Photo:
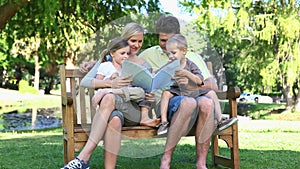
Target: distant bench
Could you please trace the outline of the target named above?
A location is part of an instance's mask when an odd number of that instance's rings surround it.
[[[88,89],[78,86],[85,74],[81,73],[78,69],[66,69],[65,65],[61,65],[60,68],[61,95],[62,111],[62,118],[64,157],[64,162],[65,164],[74,159],[75,153],[80,151],[88,139],[88,134],[90,131],[91,123],[96,111],[91,104],[91,99],[94,93],[94,89]],[[235,123],[234,125],[221,132],[214,134],[211,141],[212,153],[212,159],[213,165],[220,165],[236,169],[240,168],[239,152],[238,145],[238,123]],[[156,138],[157,138],[157,128],[155,128],[144,126],[135,126],[131,127],[122,127],[122,139]],[[230,117],[237,117],[237,99],[240,95],[240,90],[237,86],[233,88],[229,88],[227,92],[216,92],[220,100],[228,100],[229,105],[228,110]],[[218,140],[220,139],[224,140],[230,150],[230,157],[224,157],[219,154],[219,147]],[[188,135],[189,136],[195,136],[195,128],[192,128]]]

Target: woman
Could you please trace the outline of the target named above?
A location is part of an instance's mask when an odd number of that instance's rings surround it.
[[[94,117],[89,139],[84,147],[78,156],[67,164],[63,169],[85,169],[89,168],[89,160],[92,154],[100,140],[104,138],[104,164],[105,168],[115,168],[118,154],[120,149],[121,139],[121,130],[123,122],[127,125],[138,125],[141,119],[139,105],[134,103],[128,104],[128,98],[119,97],[128,91],[124,88],[120,89],[102,89],[99,93],[97,92],[93,98],[93,103],[97,104],[99,100],[98,99],[100,92],[104,95],[101,101]],[[129,23],[124,28],[122,34],[123,39],[127,40],[130,48],[128,59],[133,60],[142,64],[142,60],[136,59],[136,54],[141,48],[143,42],[144,30],[139,24],[133,23]],[[130,85],[131,80],[126,80],[130,77],[120,77],[113,79],[102,80],[100,79],[92,79],[92,86],[95,88],[119,88]],[[122,111],[115,111],[115,109],[122,110],[123,107],[129,108],[131,114],[123,114]],[[153,95],[147,95],[144,97],[150,101],[154,101]],[[91,64],[85,64],[84,68],[91,66]],[[137,99],[142,92],[137,92]]]

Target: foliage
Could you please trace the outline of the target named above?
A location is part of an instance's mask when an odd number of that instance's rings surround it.
[[[18,68],[22,72],[29,72],[34,78],[35,72],[39,71],[46,77],[46,81],[43,79],[41,88],[47,88],[51,90],[54,82],[57,78],[58,69],[58,65],[63,63],[72,66],[80,61],[79,56],[84,50],[83,48],[89,39],[100,40],[92,36],[96,35],[103,39],[97,42],[98,46],[92,46],[93,52],[93,56],[96,57],[101,49],[106,46],[108,39],[105,38],[114,36],[114,29],[119,29],[124,25],[114,25],[114,21],[125,16],[129,16],[132,14],[144,14],[154,12],[159,12],[159,4],[158,0],[130,1],[123,0],[119,1],[101,1],[95,0],[81,1],[77,0],[59,1],[53,0],[49,1],[31,0],[12,17],[7,23],[0,34],[0,67],[6,72],[5,76],[9,78],[14,78],[14,69]],[[5,4],[8,0],[0,0],[1,5]],[[110,25],[109,29],[103,25]],[[27,79],[26,80],[31,81],[34,79]],[[35,59],[33,56],[39,56]]]
[[[208,34],[212,43],[222,49],[220,52],[224,52],[224,56],[226,71],[236,73],[230,73],[236,75],[237,84],[244,90],[255,92],[264,93],[281,90],[288,99],[292,93],[291,86],[298,84],[300,69],[300,31],[299,2],[294,0],[288,1],[263,1],[241,0],[231,1],[227,0],[217,1],[212,0],[208,1],[202,1],[198,4],[193,1],[186,0],[183,3],[189,10],[194,12],[198,15],[197,24],[202,31]],[[296,89],[299,89],[299,85],[297,85]],[[296,98],[297,92],[294,96]]]

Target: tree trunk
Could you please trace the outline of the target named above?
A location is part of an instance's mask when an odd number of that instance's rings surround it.
[[[17,13],[18,9],[23,7],[24,5],[30,1],[31,0],[9,0],[8,2],[1,6],[0,7],[0,31],[1,33],[2,29],[7,22],[9,20]]]
[[[35,55],[33,56],[35,61],[35,68],[34,83],[34,87],[38,92],[39,90],[39,84],[40,72],[39,68],[40,69],[39,61],[38,52],[36,51],[32,53]]]
[[[295,103],[295,111],[296,111],[300,112],[300,92],[298,89],[298,93],[295,100],[296,100]]]
[[[291,87],[288,85],[284,85],[283,89],[283,93],[286,99],[286,108],[287,110],[291,110],[293,102],[293,99],[290,93],[291,91]]]

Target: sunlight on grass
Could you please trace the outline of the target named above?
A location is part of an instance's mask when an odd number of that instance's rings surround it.
[[[34,137],[47,136],[59,136],[61,135],[62,137],[62,132],[45,131],[44,132],[42,131],[28,131],[26,132],[10,132],[0,133],[0,140],[3,139],[7,140],[11,139],[26,138]],[[61,131],[61,129],[57,129],[55,130]]]
[[[62,129],[16,133],[11,132],[4,133],[0,133],[0,152],[1,160],[6,162],[0,164],[0,168],[17,168],[28,169],[37,168],[41,169],[54,168],[59,168],[63,166],[63,154]],[[298,167],[300,163],[300,141],[299,132],[289,132],[273,131],[263,132],[253,130],[249,132],[243,131],[239,131],[239,138],[240,160],[241,168],[250,168],[261,169],[272,168],[277,169],[282,168],[293,169]],[[132,142],[128,140],[123,140],[121,149],[126,148],[128,153],[136,153],[136,151],[140,151],[144,153],[142,158],[138,157],[126,156],[119,155],[117,165],[123,169],[140,168],[146,169],[159,168],[160,159],[162,154],[165,139],[146,139],[144,140],[136,140]],[[195,168],[196,150],[194,137],[183,137],[180,141],[173,155],[171,166],[173,168],[184,168],[191,169]],[[90,162],[92,168],[104,168],[103,161],[103,150],[100,145],[94,152]],[[222,140],[219,140],[220,144],[220,154],[228,157],[230,150]],[[209,169],[219,169],[223,167],[213,167],[211,160],[211,149],[208,154],[207,163]],[[152,153],[153,149],[158,153],[151,156],[146,157],[147,153]],[[30,161],[30,163],[20,163],[20,161]],[[31,160],[37,156],[39,160]],[[134,147],[139,145],[141,148]]]

